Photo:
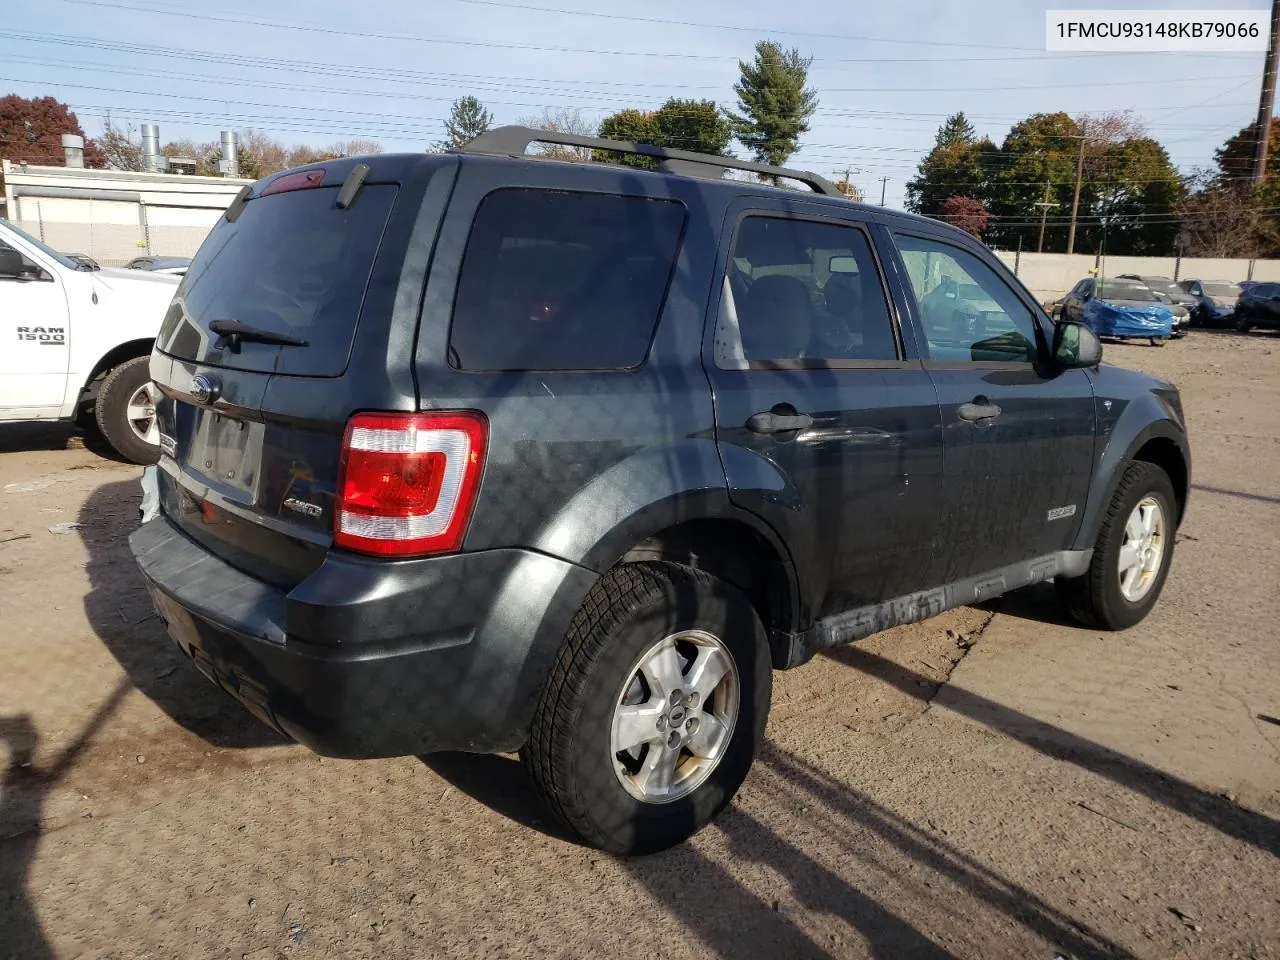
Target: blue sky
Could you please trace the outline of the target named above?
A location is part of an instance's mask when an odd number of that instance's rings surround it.
[[[1183,170],[1210,163],[1214,147],[1253,119],[1263,54],[1045,54],[1044,10],[1104,7],[1104,0],[1016,0],[851,2],[720,0],[693,5],[672,0],[613,0],[591,6],[584,0],[388,0],[362,6],[336,0],[279,0],[268,7],[241,0],[213,4],[174,0],[44,0],[8,5],[0,25],[0,92],[57,97],[72,104],[90,136],[99,132],[108,109],[119,123],[157,122],[163,139],[214,139],[223,127],[256,127],[284,141],[320,144],[357,136],[377,139],[389,150],[420,150],[439,138],[451,99],[474,93],[502,123],[535,114],[543,107],[577,107],[591,121],[623,107],[655,107],[670,96],[709,98],[731,106],[738,58],[749,58],[755,40],[772,38],[814,56],[811,79],[821,104],[793,164],[830,176],[848,166],[870,200],[879,200],[880,177],[888,177],[886,201],[900,207],[906,183],[944,115],[960,109],[998,143],[1012,122],[1033,112],[1134,110]],[[1213,3],[1127,0],[1124,8],[1205,8]],[[1266,0],[1230,0],[1232,9],[1267,9]]]

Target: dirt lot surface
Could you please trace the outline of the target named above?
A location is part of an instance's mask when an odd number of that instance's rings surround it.
[[[138,472],[78,447],[62,427],[0,426],[0,947],[0,957],[404,957],[411,956],[816,957],[1280,957],[1280,433],[1280,336],[1199,333],[1163,348],[1107,346],[1108,360],[1166,375],[1181,387],[1194,441],[1194,490],[1165,597],[1143,625],[1117,636],[1065,626],[1044,587],[879,636],[778,677],[765,748],[737,801],[717,822],[679,850],[622,862],[565,841],[542,814],[512,758],[456,756],[369,762],[326,761],[281,740],[208,684],[169,642],[142,589],[125,542],[136,521]]]

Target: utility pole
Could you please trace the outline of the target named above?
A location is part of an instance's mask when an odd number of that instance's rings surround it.
[[[1046,180],[1045,184],[1044,199],[1034,204],[1034,206],[1041,208],[1042,214],[1037,249],[1037,253],[1043,252],[1043,247],[1047,216],[1049,210],[1057,206],[1057,204],[1049,201],[1050,182]]]
[[[1256,127],[1256,142],[1253,173],[1253,183],[1260,186],[1265,177],[1268,156],[1270,127],[1274,105],[1277,75],[1277,44],[1280,37],[1280,0],[1273,0],[1272,5],[1269,42],[1265,61]]]
[[[1069,232],[1066,251],[1069,255],[1074,253],[1074,241],[1076,232],[1078,208],[1082,182],[1084,161],[1087,138],[1083,133],[1080,137],[1080,148],[1078,156],[1074,190],[1071,212]],[[1273,2],[1280,3],[1280,0],[1273,0]]]
[[[885,204],[885,196],[887,181],[889,178],[886,176],[881,178],[882,182],[882,192],[880,204],[883,208]],[[1280,3],[1280,0],[1275,0],[1276,3]]]
[[[845,199],[852,199],[851,192],[851,174],[856,171],[851,166],[847,166],[841,170],[837,170],[833,172],[837,174],[842,174],[842,178],[837,185]]]

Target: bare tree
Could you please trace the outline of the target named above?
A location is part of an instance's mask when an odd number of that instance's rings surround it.
[[[105,122],[104,132],[97,142],[104,152],[108,168],[125,171],[144,171],[144,163],[142,149],[134,127],[130,125],[123,128],[115,126],[109,115]]]
[[[1191,256],[1217,258],[1247,258],[1257,256],[1262,219],[1257,200],[1250,184],[1225,184],[1213,182],[1205,173],[1197,177],[1202,188],[1179,205],[1176,211],[1181,219],[1182,227],[1179,239],[1185,253]]]
[[[1082,116],[1077,121],[1081,133],[1088,143],[1095,145],[1111,145],[1147,137],[1147,131],[1142,122],[1129,111],[1110,111],[1102,113]]]
[[[597,129],[592,123],[584,118],[579,108],[569,107],[543,107],[540,113],[520,118],[517,122],[524,126],[560,133],[565,133],[593,137],[597,135]],[[554,159],[580,161],[590,160],[593,152],[588,148],[578,148],[547,144],[535,145],[535,153]]]

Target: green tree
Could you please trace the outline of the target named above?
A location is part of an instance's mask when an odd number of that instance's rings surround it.
[[[1244,182],[1251,178],[1254,170],[1254,158],[1257,140],[1256,123],[1252,123],[1231,137],[1215,151],[1218,179],[1225,181]],[[1268,180],[1280,174],[1280,118],[1274,118],[1269,127],[1269,138],[1268,155],[1264,178]]]
[[[719,156],[727,155],[733,129],[713,100],[690,100],[671,98],[652,116],[657,144],[666,147]]]
[[[944,202],[952,196],[964,196],[982,199],[987,196],[990,160],[998,151],[988,138],[977,139],[976,132],[962,112],[948,118],[939,128],[933,148],[920,164],[916,178],[907,183],[907,205],[909,210],[928,216],[940,216]]]
[[[972,144],[977,141],[976,130],[962,111],[949,116],[939,129],[936,139],[936,147],[949,147],[962,144]]]
[[[469,143],[489,130],[493,118],[476,97],[468,95],[454,100],[452,104],[449,117],[445,122],[446,138],[437,144],[441,150],[457,149]]]
[[[599,136],[607,138],[721,156],[727,154],[732,131],[714,101],[685,100],[672,98],[656,111],[648,112],[635,109],[625,109],[605,118],[599,127]],[[615,155],[607,151],[595,151],[595,159],[648,169],[657,168],[656,160],[632,155]]]
[[[1164,147],[1150,137],[1136,137],[1107,145],[1090,173],[1089,181],[1092,197],[1084,227],[1087,249],[1099,249],[1102,243],[1102,224],[1106,226],[1105,248],[1107,253],[1119,255],[1167,255],[1174,252],[1179,229],[1177,214],[1187,192],[1185,182],[1173,165]],[[1078,237],[1076,249],[1082,248]]]
[[[601,122],[598,133],[600,137],[614,140],[658,145],[658,132],[654,113],[632,108],[628,108],[608,116]],[[594,151],[593,158],[599,162],[619,163],[623,165],[646,169],[656,169],[656,162],[650,158],[607,151]]]
[[[1045,234],[1045,251],[1065,251],[1068,228],[1064,215],[1069,213],[1074,188],[1077,153],[1081,131],[1076,121],[1064,112],[1049,114],[1036,114],[1014,125],[1001,143],[998,153],[987,159],[986,202],[993,219],[984,234],[986,242],[1009,248],[1035,249],[1038,239],[1041,209],[1035,205],[1046,200],[1054,205]],[[1091,200],[1088,191],[1082,191],[1081,212],[1086,211]]]
[[[806,86],[811,58],[803,57],[797,49],[785,50],[775,41],[761,41],[756,45],[753,63],[739,62],[740,78],[734,89],[738,99],[738,113],[728,115],[734,136],[760,161],[779,167],[798,149],[800,137],[809,130],[809,120],[817,108],[818,100],[816,91]]]
[[[1225,218],[1224,210],[1239,213],[1237,226],[1214,231],[1203,229],[1188,230],[1202,246],[1240,250],[1232,256],[1280,257],[1280,118],[1274,118],[1269,127],[1268,156],[1262,183],[1255,185],[1252,181],[1256,143],[1256,124],[1251,124],[1234,135],[1215,151],[1216,169],[1211,175],[1201,178],[1192,207],[1212,222],[1222,222]],[[1248,241],[1240,239],[1239,224],[1250,224]],[[1205,238],[1212,232],[1217,240],[1210,241]]]

